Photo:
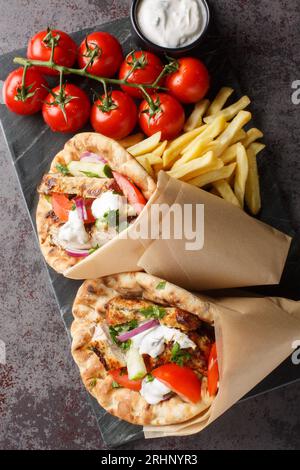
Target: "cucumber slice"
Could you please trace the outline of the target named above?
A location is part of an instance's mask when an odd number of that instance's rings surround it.
[[[146,374],[147,376],[147,370],[142,356],[136,348],[132,347],[128,350],[126,361],[127,365],[128,377],[131,380],[137,380],[142,379]]]
[[[100,178],[111,178],[113,177],[111,169],[107,164],[101,162],[97,163],[77,161],[71,161],[68,165],[68,170],[71,175],[76,176],[84,176]]]

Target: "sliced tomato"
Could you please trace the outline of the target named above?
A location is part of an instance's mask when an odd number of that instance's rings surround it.
[[[146,205],[147,201],[139,189],[126,177],[115,171],[113,171],[113,175],[118,185],[130,204],[132,205],[138,214],[140,214],[145,205]]]
[[[122,373],[122,369],[115,369],[117,370],[113,370],[109,371],[109,374],[114,378],[112,379],[116,382],[121,386],[128,389],[136,391],[140,391],[142,383],[142,380],[131,380],[128,378],[128,374],[124,374]]]
[[[219,374],[218,366],[217,353],[216,344],[215,342],[212,346],[209,357],[208,366],[208,391],[210,396],[215,396],[217,392],[218,388]]]
[[[152,371],[152,375],[157,379],[163,383],[173,391],[183,398],[190,402],[195,403],[199,402],[201,398],[201,382],[193,370],[187,367],[182,367],[174,363],[169,363],[171,364],[166,364],[157,368]]]
[[[68,222],[69,212],[73,207],[73,202],[67,198],[64,194],[54,193],[53,193],[51,198],[52,202],[52,207],[55,214],[58,217],[61,222]]]

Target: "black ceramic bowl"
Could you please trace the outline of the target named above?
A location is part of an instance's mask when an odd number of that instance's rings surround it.
[[[137,11],[139,4],[141,0],[133,0],[131,6],[131,10],[130,15],[133,34],[136,42],[140,46],[144,49],[149,50],[155,52],[160,55],[166,54],[172,56],[179,57],[185,55],[195,49],[199,48],[205,39],[207,31],[209,27],[211,16],[209,7],[206,0],[201,0],[206,11],[206,24],[201,34],[197,40],[190,44],[186,46],[177,48],[170,48],[162,47],[152,42],[145,37],[139,26],[137,19]]]

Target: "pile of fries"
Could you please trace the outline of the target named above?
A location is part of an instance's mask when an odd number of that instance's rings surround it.
[[[163,169],[171,176],[209,191],[242,208],[246,206],[253,215],[257,215],[261,208],[261,200],[256,155],[266,147],[257,140],[263,137],[263,133],[255,127],[246,131],[243,127],[251,121],[252,116],[250,112],[245,110],[250,103],[250,99],[245,96],[235,103],[225,108],[225,104],[234,91],[232,88],[223,87],[212,102],[206,99],[196,104],[194,109],[185,124],[184,133],[172,141],[161,141],[161,133],[159,132],[144,140],[143,134],[132,135],[120,142],[137,160],[147,171],[151,176],[156,177],[159,171]]]

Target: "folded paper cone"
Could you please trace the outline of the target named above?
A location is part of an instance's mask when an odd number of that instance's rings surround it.
[[[293,352],[293,341],[300,341],[300,302],[276,298],[227,298],[212,302],[216,304],[215,315],[215,327],[220,378],[219,383],[219,391],[210,408],[197,417],[178,425],[162,426],[144,426],[145,438],[151,438],[171,436],[183,436],[198,433],[214,421],[254,387],[286,359]]]
[[[203,290],[275,284],[279,283],[291,243],[291,238],[271,227],[249,216],[240,209],[209,193],[193,186],[170,177],[165,172],[160,172],[156,191],[139,217],[126,231],[85,259],[64,273],[66,277],[74,279],[96,278],[121,272],[144,270],[190,290]],[[173,228],[169,239],[162,239],[163,227],[172,220],[172,212],[175,206],[182,209],[183,219],[175,222],[175,229],[181,228],[182,235],[177,240],[173,233]],[[162,216],[158,223],[154,221],[152,209],[158,205],[170,208]],[[193,243],[190,237],[192,231],[196,238],[201,238],[199,231],[203,231],[203,245],[194,250],[186,248]],[[204,208],[204,219],[199,227],[196,218],[196,214],[199,207]],[[141,228],[148,228],[146,238],[139,235]],[[185,212],[186,207],[193,208],[190,212]],[[152,237],[150,228],[155,233]]]

